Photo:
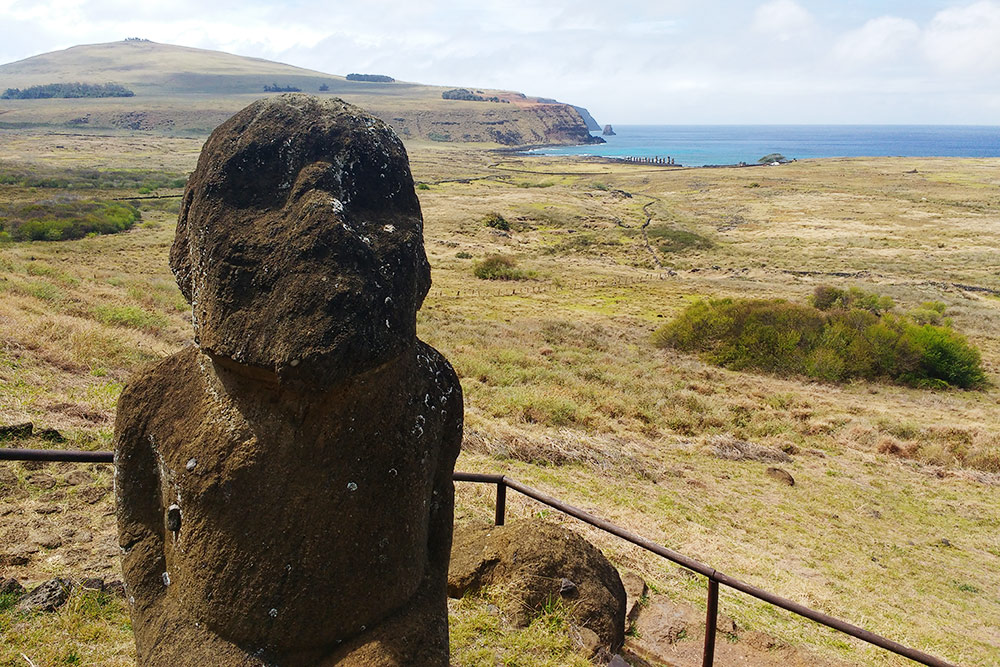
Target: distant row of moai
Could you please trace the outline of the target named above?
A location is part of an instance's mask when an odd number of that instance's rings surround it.
[[[647,164],[655,164],[669,166],[677,166],[677,165],[673,158],[669,156],[662,158],[658,156],[652,157],[643,157],[627,156],[622,159],[627,162]]]

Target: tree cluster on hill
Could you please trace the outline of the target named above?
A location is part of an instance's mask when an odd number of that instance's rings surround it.
[[[26,89],[8,88],[0,95],[0,99],[38,99],[61,98],[96,98],[119,97],[134,97],[134,92],[119,84],[112,83],[100,84],[74,83],[56,83],[32,86]]]
[[[473,93],[472,91],[462,88],[448,90],[442,93],[442,99],[451,100],[476,101],[483,102],[508,102],[503,100],[496,96],[487,97]]]
[[[275,82],[271,84],[265,84],[263,88],[265,92],[275,92],[279,93],[290,92],[301,92],[301,88],[289,85],[285,86],[281,86]]]
[[[59,198],[55,200],[27,204],[13,205],[0,212],[0,241],[50,241],[75,239],[90,235],[117,233],[131,228],[141,217],[139,210],[128,203]]]
[[[706,361],[736,370],[753,369],[784,375],[797,374],[828,381],[842,382],[853,379],[886,380],[900,384],[928,388],[977,388],[988,382],[979,351],[943,319],[944,304],[929,301],[908,314],[890,312],[894,307],[892,300],[854,288],[846,291],[827,286],[817,287],[811,305],[800,305],[783,300],[725,299],[700,300],[690,305],[678,317],[655,332],[653,341],[659,346],[700,353]]]
[[[387,83],[395,82],[394,78],[386,75],[376,74],[371,74],[349,73],[346,77],[347,80],[352,81],[368,82]]]

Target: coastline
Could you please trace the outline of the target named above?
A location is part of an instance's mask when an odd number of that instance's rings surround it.
[[[757,165],[762,156],[777,154],[788,160],[870,157],[945,157],[1000,158],[1000,126],[836,126],[818,125],[760,126],[690,126],[668,125],[646,126],[615,125],[616,134],[600,145],[532,145],[519,147],[513,152],[551,156],[569,155],[595,157],[618,162],[635,162],[642,165],[726,168]],[[656,164],[662,159],[673,160],[675,165]]]

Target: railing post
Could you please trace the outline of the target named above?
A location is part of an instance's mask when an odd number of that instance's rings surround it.
[[[706,620],[705,642],[703,656],[703,667],[712,667],[714,663],[716,632],[718,609],[718,597],[719,585],[716,580],[709,578],[708,583],[708,594]]]
[[[506,492],[507,488],[506,484],[502,480],[497,483],[496,503],[495,510],[495,526],[504,526],[505,516]]]

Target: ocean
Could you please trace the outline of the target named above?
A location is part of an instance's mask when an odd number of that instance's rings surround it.
[[[612,157],[671,157],[677,164],[688,166],[722,165],[756,162],[765,155],[779,153],[790,159],[875,156],[929,157],[934,156],[969,157],[1000,157],[1000,126],[888,125],[744,125],[718,125],[696,126],[672,125],[615,125],[616,136],[605,137],[607,144],[555,147],[536,149],[530,153],[549,155],[590,155]]]

